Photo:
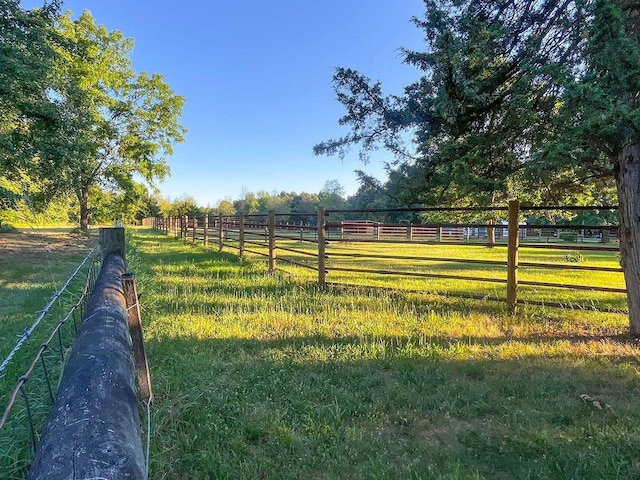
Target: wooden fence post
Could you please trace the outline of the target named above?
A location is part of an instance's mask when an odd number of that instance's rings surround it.
[[[218,235],[219,251],[222,251],[224,246],[224,234],[223,221],[223,217],[222,213],[219,213],[218,218]]]
[[[134,274],[128,273],[123,275],[122,280],[122,286],[127,308],[129,330],[132,341],[132,349],[141,397],[146,402],[153,403],[153,396],[149,368],[146,354],[144,346],[140,311]]]
[[[244,213],[240,213],[239,222],[240,223],[239,228],[239,258],[243,258],[244,253],[245,233],[245,224]]]
[[[112,227],[108,228],[100,228],[99,238],[101,254],[101,260],[104,261],[106,257],[112,254],[115,254],[121,257],[126,263],[125,248],[125,234],[124,227]]]
[[[208,246],[208,236],[209,218],[208,214],[205,214],[204,218],[203,233],[203,243],[205,247]]]
[[[520,202],[517,200],[510,200],[508,207],[508,247],[507,270],[507,303],[512,313],[516,313],[517,299],[517,286],[518,280],[517,276],[518,264],[519,234],[519,212]]]
[[[326,257],[325,259],[326,251],[326,234],[325,227],[326,223],[325,214],[325,207],[319,205],[318,209],[317,226],[318,254],[318,282],[321,287],[324,287],[326,283]]]
[[[196,233],[198,221],[197,223],[197,217],[194,217],[192,221],[192,243],[195,243],[196,241]]]
[[[275,211],[270,209],[268,219],[268,232],[269,262],[269,271],[274,272],[276,268],[276,250],[275,227]]]

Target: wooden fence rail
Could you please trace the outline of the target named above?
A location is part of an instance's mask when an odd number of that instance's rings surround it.
[[[52,409],[42,434],[28,478],[33,479],[63,480],[79,478],[142,479],[147,477],[147,468],[143,451],[138,410],[138,402],[134,380],[137,371],[142,395],[147,402],[151,402],[151,385],[143,346],[133,277],[125,277],[126,265],[124,258],[124,228],[101,229],[102,268],[87,306],[60,383]],[[135,363],[132,355],[132,347],[135,352]]]
[[[521,207],[518,200],[509,201],[508,207],[474,208],[359,210],[328,210],[319,206],[317,213],[295,215],[308,217],[308,223],[281,221],[290,215],[271,212],[267,215],[205,216],[199,218],[179,217],[155,218],[153,224],[155,228],[193,242],[207,244],[208,239],[217,238],[218,250],[226,247],[238,250],[240,258],[247,252],[267,258],[270,272],[278,268],[278,262],[315,270],[319,285],[327,284],[327,277],[332,271],[460,280],[504,284],[506,288],[506,302],[512,312],[518,306],[518,289],[519,285],[560,289],[584,290],[624,294],[626,289],[607,286],[594,286],[568,283],[519,280],[518,273],[521,268],[578,270],[600,272],[622,272],[622,268],[556,264],[540,262],[519,262],[520,247],[558,250],[615,252],[619,248],[609,244],[616,241],[617,226],[579,225],[531,225],[520,223],[522,211],[554,210],[559,207]],[[505,261],[364,253],[351,253],[336,251],[327,248],[336,245],[358,243],[383,244],[474,245],[507,249]],[[470,212],[504,212],[507,222],[418,224],[385,223],[368,220],[349,220],[329,222],[327,218],[337,214],[344,215],[408,212]],[[482,278],[432,272],[399,271],[389,268],[342,267],[331,262],[338,258],[358,260],[383,260],[393,267],[393,261],[434,262],[480,264],[505,267],[506,275],[499,278]],[[301,249],[303,244],[316,244],[314,251]],[[589,207],[563,207],[563,210],[588,210]],[[590,207],[602,210],[614,210],[609,206]],[[561,306],[552,302],[545,302],[550,306]]]

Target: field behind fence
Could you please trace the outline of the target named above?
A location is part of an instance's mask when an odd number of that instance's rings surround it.
[[[626,313],[626,292],[619,256],[616,225],[574,225],[528,224],[522,221],[523,215],[556,209],[560,207],[520,207],[519,202],[513,200],[508,207],[478,208],[363,210],[326,210],[321,207],[317,213],[252,215],[155,218],[147,221],[155,227],[194,243],[235,250],[239,256],[256,255],[266,259],[271,270],[292,268],[312,276],[322,285],[328,284],[393,288],[504,302],[512,311],[520,304]],[[499,218],[491,221],[406,222],[402,223],[387,221],[385,217],[433,215],[456,217],[467,216]],[[562,207],[566,211],[614,211],[615,207]]]
[[[587,478],[635,479],[640,473],[637,456],[638,348],[627,336],[628,321],[619,314],[523,306],[512,316],[502,303],[409,292],[400,288],[318,286],[317,271],[282,262],[284,254],[313,265],[314,258],[279,249],[286,240],[277,238],[276,270],[270,273],[264,257],[246,252],[240,261],[237,248],[219,252],[214,240],[207,249],[198,241],[182,241],[155,230],[134,230],[131,241],[146,311],[145,342],[150,356],[156,402],[152,429],[151,478],[312,478],[474,480],[508,478],[564,479]],[[317,245],[290,239],[292,249],[313,252]],[[364,284],[373,275],[338,272]],[[267,243],[245,247],[268,255]],[[480,251],[499,252],[498,248],[466,246]],[[328,267],[327,279],[339,274]],[[285,225],[276,234],[287,236]]]

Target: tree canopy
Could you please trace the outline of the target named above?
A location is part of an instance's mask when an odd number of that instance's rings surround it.
[[[167,158],[171,155],[173,143],[183,141],[184,129],[178,124],[185,98],[175,94],[159,74],[136,73],[129,60],[133,49],[133,40],[125,38],[120,31],[109,31],[103,26],[95,25],[93,17],[85,11],[76,21],[72,20],[69,13],[59,19],[59,30],[62,37],[71,43],[72,48],[59,50],[61,60],[56,66],[56,77],[59,83],[58,98],[66,116],[67,134],[64,139],[67,154],[55,160],[57,174],[52,184],[56,191],[69,187],[79,200],[81,225],[86,228],[88,192],[91,187],[97,185],[135,195],[138,177],[152,184],[155,180],[164,178],[168,172]]]
[[[21,10],[19,0],[0,0],[0,83],[0,175],[8,175],[14,180],[21,180],[25,170],[40,151],[47,150],[48,141],[62,125],[57,102],[51,95],[54,80],[52,73],[58,58],[55,46],[58,40],[54,28],[59,6],[58,2],[47,3],[43,8],[30,11]]]
[[[338,122],[351,128],[347,136],[315,145],[317,154],[344,154],[351,145],[358,145],[364,158],[374,149],[383,147],[396,154],[396,168],[391,177],[403,193],[405,202],[447,203],[476,194],[483,195],[482,203],[491,203],[515,196],[534,202],[559,203],[567,199],[579,201],[587,187],[611,184],[614,172],[609,156],[611,139],[603,139],[602,134],[616,125],[629,124],[630,113],[613,106],[605,107],[607,99],[620,98],[621,89],[633,92],[635,87],[628,83],[635,78],[637,42],[628,36],[622,23],[626,13],[612,2],[589,0],[563,1],[502,0],[498,1],[427,1],[425,18],[412,20],[424,31],[427,51],[401,50],[404,62],[417,68],[424,76],[405,88],[403,95],[384,95],[380,82],[374,83],[361,73],[347,68],[338,68],[334,76],[334,88],[347,113]],[[627,80],[616,82],[616,91],[596,87],[598,48],[616,52],[600,58],[627,71]],[[408,147],[403,132],[413,133],[413,144]],[[617,39],[604,38],[603,23]],[[585,109],[607,110],[591,116]],[[629,1],[625,11],[638,9]],[[594,128],[602,133],[593,136]]]
[[[402,95],[385,95],[380,84],[349,68],[337,68],[333,81],[338,99],[347,111],[338,123],[351,128],[347,136],[318,144],[313,150],[318,154],[344,154],[348,148],[357,144],[364,159],[375,148],[385,148],[395,154],[395,168],[391,173],[392,186],[405,201],[431,204],[494,203],[517,197],[527,203],[553,203],[589,201],[608,188],[615,187],[620,208],[621,256],[627,285],[632,331],[640,335],[640,3],[630,0],[425,0],[425,17],[413,21],[424,32],[426,51],[401,51],[404,62],[417,68],[422,77],[405,88]],[[412,148],[406,148],[406,132],[412,133]]]
[[[138,73],[132,67],[131,58],[134,42],[117,30],[111,31],[96,23],[88,11],[74,21],[69,13],[59,16],[57,3],[29,11],[20,10],[19,2],[2,0],[0,59],[4,64],[0,77],[0,175],[22,183],[39,206],[60,195],[73,195],[78,201],[79,221],[82,228],[87,228],[90,215],[89,198],[93,198],[97,209],[103,191],[121,199],[121,214],[146,197],[143,182],[151,186],[168,174],[168,159],[175,143],[183,141],[184,129],[178,122],[185,99],[174,93],[159,74]]]

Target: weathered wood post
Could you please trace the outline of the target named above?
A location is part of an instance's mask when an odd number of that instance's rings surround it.
[[[413,240],[413,225],[410,223],[407,227],[407,241],[412,242]]]
[[[99,240],[101,255],[101,260],[104,261],[106,257],[112,254],[119,255],[126,263],[125,244],[125,232],[123,227],[114,227],[110,228],[100,228],[99,235]]]
[[[517,200],[510,200],[508,207],[508,247],[507,270],[507,303],[512,313],[515,313],[517,304],[517,293],[518,275],[517,277],[518,263],[519,235],[519,212],[520,202]]]
[[[132,341],[132,347],[134,362],[137,374],[138,384],[141,396],[144,401],[152,403],[153,399],[150,374],[143,339],[140,310],[134,274],[128,273],[123,275],[122,280],[123,292],[127,309],[128,316],[127,320]]]
[[[205,247],[208,246],[208,237],[209,219],[209,215],[205,214],[204,218],[203,233],[203,243]]]
[[[222,251],[224,247],[224,234],[223,221],[223,217],[222,213],[219,213],[218,218],[218,235],[219,251]]]
[[[243,258],[244,253],[245,241],[245,224],[244,213],[241,213],[239,219],[239,258]]]
[[[318,258],[318,282],[321,287],[324,287],[326,283],[326,232],[325,228],[326,224],[325,211],[325,207],[319,205],[318,209],[317,224]]]
[[[98,478],[142,480],[145,476],[144,456],[140,432],[140,423],[134,378],[134,364],[131,353],[132,345],[128,327],[126,301],[123,294],[122,279],[126,268],[124,258],[124,229],[120,228],[100,229],[101,249],[103,261],[101,271],[89,300],[58,389],[57,395],[42,434],[28,478],[32,480],[61,480]]]
[[[198,222],[197,217],[194,217],[192,221],[192,243],[196,243],[197,230]]]
[[[268,217],[268,244],[269,271],[274,272],[276,268],[276,249],[275,226],[275,211],[270,209]]]

